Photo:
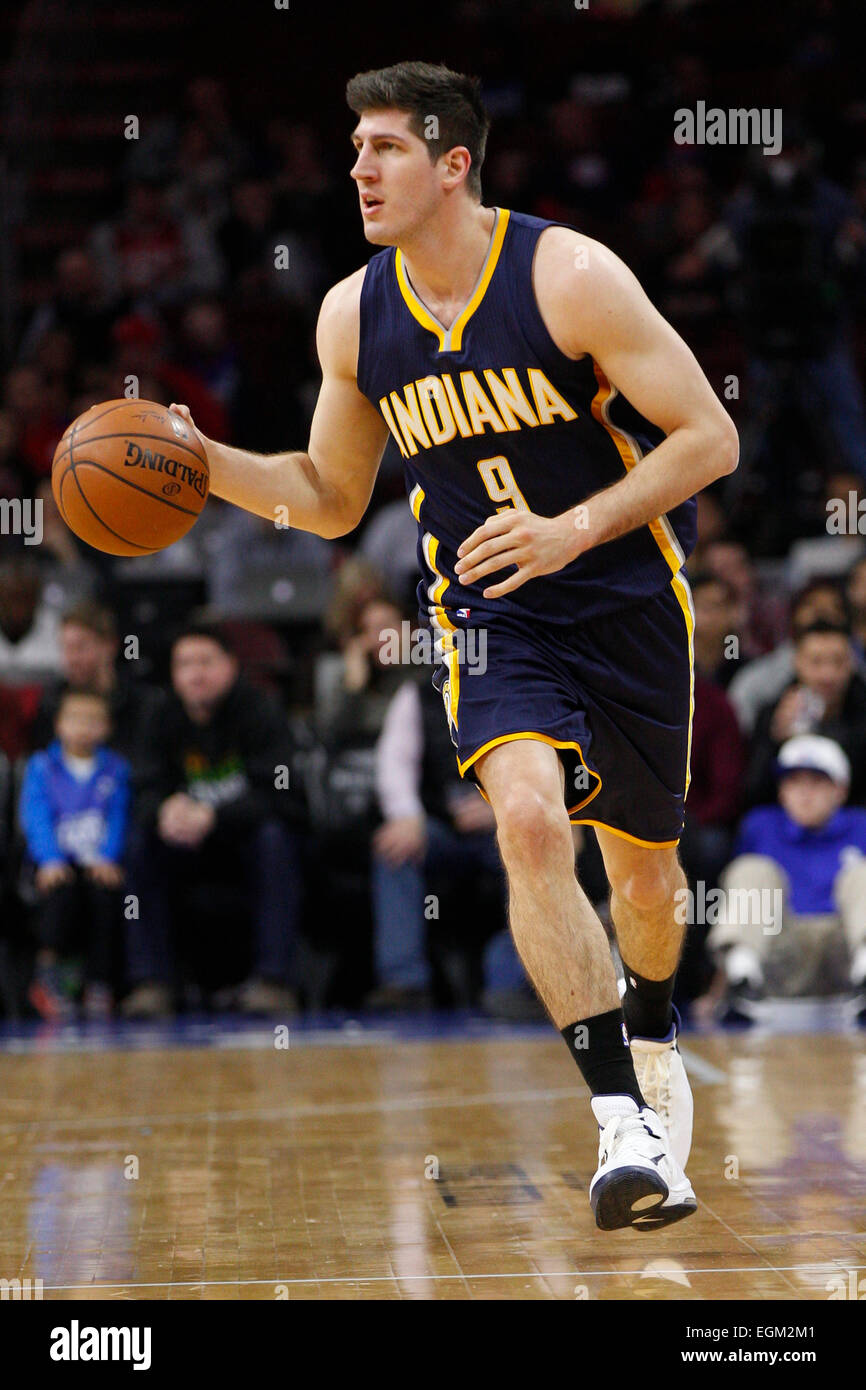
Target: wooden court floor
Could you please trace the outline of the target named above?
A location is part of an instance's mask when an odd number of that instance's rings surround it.
[[[436,1299],[825,1300],[841,1288],[866,1290],[866,1036],[853,1033],[763,1037],[719,1033],[686,1039],[696,1104],[696,1136],[689,1172],[699,1200],[699,1214],[662,1232],[602,1234],[595,1229],[586,1195],[596,1159],[595,1130],[582,1084],[559,1039],[544,1032],[461,1040],[320,1042],[277,1048],[265,1025],[255,1036],[208,1047],[0,1054],[0,1278],[42,1279],[43,1299]]]

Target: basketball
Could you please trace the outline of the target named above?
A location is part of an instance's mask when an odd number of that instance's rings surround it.
[[[185,421],[154,401],[122,399],[100,403],[79,416],[66,430],[57,447],[52,464],[52,491],[59,510],[68,527],[91,547],[115,556],[142,556],[164,549],[185,535],[194,524],[207,499],[209,483],[208,461],[197,434]]]

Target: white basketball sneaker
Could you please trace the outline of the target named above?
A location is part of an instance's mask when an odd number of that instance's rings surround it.
[[[647,1106],[659,1115],[670,1141],[672,1155],[679,1167],[684,1169],[688,1161],[692,1139],[693,1117],[693,1097],[677,1041],[681,1021],[678,1012],[674,1008],[674,1022],[668,1037],[660,1040],[634,1036],[630,1038],[630,1046],[638,1085]]]
[[[598,1169],[590,1184],[589,1197],[598,1227],[605,1231],[631,1226],[639,1230],[655,1229],[682,1219],[696,1211],[697,1203],[690,1182],[672,1154],[664,1128],[657,1114],[647,1107],[640,1108],[631,1097],[619,1095],[593,1097],[591,1104],[600,1129]]]

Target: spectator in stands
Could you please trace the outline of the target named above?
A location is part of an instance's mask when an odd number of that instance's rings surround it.
[[[781,745],[796,734],[817,733],[836,739],[847,754],[853,771],[850,790],[852,803],[861,804],[866,798],[866,680],[858,674],[849,627],[820,620],[798,633],[794,654],[795,677],[779,700],[769,702],[759,713],[752,741],[746,788],[747,804],[752,805],[769,802],[773,796],[775,762]]]
[[[730,854],[734,826],[742,801],[745,748],[735,714],[724,688],[737,664],[736,606],[730,585],[705,570],[691,577],[695,616],[694,649],[695,653],[694,702],[690,764],[691,778],[685,810],[685,821],[680,846],[681,858],[689,882],[713,889]],[[679,1001],[684,1005],[702,992],[713,971],[705,947],[706,925],[696,922],[688,933],[678,978]]]
[[[260,178],[246,178],[232,188],[232,211],[217,230],[217,241],[227,266],[230,283],[245,297],[277,294],[296,304],[313,306],[323,290],[327,277],[317,249],[317,232],[303,237],[279,217],[272,185]]]
[[[612,156],[616,149],[602,136],[611,115],[591,99],[569,95],[553,102],[548,113],[549,126],[546,139],[542,142],[540,157],[544,165],[540,182],[546,193],[537,208],[539,215],[579,223],[591,235],[597,235],[622,199],[623,191]]]
[[[320,236],[323,215],[334,186],[319,134],[312,124],[292,123],[278,117],[268,123],[266,139],[271,178],[281,221],[297,228],[303,235]]]
[[[129,315],[117,320],[113,329],[116,380],[121,381],[131,374],[137,377],[140,397],[168,401],[181,399],[188,402],[203,433],[211,437],[222,438],[229,434],[228,415],[220,399],[203,380],[173,360],[162,321],[152,313]]]
[[[399,606],[388,596],[380,575],[364,561],[348,560],[340,570],[324,626],[341,650],[319,656],[314,671],[314,703],[310,728],[317,744],[312,760],[310,799],[313,828],[313,853],[316,870],[326,875],[323,887],[331,921],[311,921],[310,944],[329,978],[353,954],[362,972],[367,967],[364,952],[358,953],[358,936],[365,935],[370,909],[371,838],[381,819],[376,790],[376,747],[390,699],[407,675],[395,646],[409,624]],[[320,1001],[326,998],[328,985],[318,965],[319,986],[311,979],[311,992]],[[355,923],[352,941],[347,940],[343,922],[347,917]]]
[[[443,884],[462,898],[469,897],[481,878],[491,880],[500,902],[500,922],[505,923],[505,880],[496,840],[494,813],[475,787],[460,780],[439,693],[431,684],[429,667],[424,666],[418,679],[405,679],[390,702],[376,750],[376,784],[384,821],[374,834],[372,876],[376,987],[365,1003],[373,1010],[400,1010],[430,1006],[431,967],[426,948],[426,895]],[[507,927],[503,925],[486,946],[484,962],[484,1006],[491,1014],[508,1018],[538,1018],[543,1016],[533,991],[529,987]]]
[[[845,593],[851,614],[852,640],[861,665],[866,659],[866,556],[856,562],[848,573],[845,586]]]
[[[174,639],[171,654],[172,694],[167,707],[153,713],[141,727],[138,754],[136,835],[130,857],[130,885],[140,900],[140,917],[128,922],[129,974],[134,988],[122,1007],[128,1017],[155,1017],[170,1012],[180,947],[190,936],[190,894],[212,893],[211,911],[216,911],[225,892],[227,874],[242,885],[253,917],[244,953],[251,963],[249,975],[232,1000],[243,1013],[293,1012],[296,1004],[289,983],[291,956],[302,901],[302,863],[297,832],[303,825],[303,809],[290,776],[291,750],[288,723],[276,700],[239,677],[237,661],[218,629],[192,625]]]
[[[345,683],[347,657],[350,665],[363,629],[362,613],[369,604],[380,602],[393,609],[393,600],[381,571],[365,557],[353,556],[346,559],[337,571],[331,599],[323,620],[324,634],[338,650],[325,653],[317,659],[315,677],[315,716],[319,722],[327,718]]]
[[[717,212],[714,195],[704,182],[703,186],[684,187],[675,191],[670,204],[670,248],[661,273],[656,298],[660,309],[686,338],[703,360],[719,330],[725,311],[723,279],[709,257],[701,254],[701,249],[712,236]]]
[[[707,549],[717,541],[724,538],[726,529],[726,515],[720,496],[711,488],[702,490],[697,496],[697,542],[688,562],[689,575],[704,572],[706,568],[704,557]]]
[[[20,498],[25,496],[29,482],[27,466],[18,449],[17,426],[11,410],[5,406],[0,408],[0,498]]]
[[[84,922],[86,946],[84,1013],[90,1019],[110,1016],[118,973],[121,917],[120,896],[129,807],[129,779],[127,762],[107,745],[110,728],[108,701],[99,693],[67,690],[56,707],[56,738],[46,751],[35,753],[27,762],[18,812],[38,897],[36,931],[38,946],[34,975],[29,992],[30,1001],[43,1017],[54,1022],[69,1017],[74,1005],[63,989],[60,965]]]
[[[408,622],[399,606],[384,596],[380,598],[371,597],[357,610],[355,631],[345,634],[339,661],[328,665],[324,679],[321,666],[317,674],[315,721],[318,732],[329,743],[344,743],[346,739],[369,736],[374,744],[378,738],[390,700],[405,676],[402,666],[391,658],[395,634],[401,636]]]
[[[834,581],[816,580],[801,591],[792,602],[789,623],[790,636],[773,651],[750,662],[735,675],[727,692],[736,711],[740,727],[747,736],[752,733],[761,707],[777,699],[794,677],[794,654],[797,635],[819,619],[843,625],[848,621],[848,608],[840,587]]]
[[[112,746],[130,762],[134,760],[143,726],[156,724],[166,703],[165,697],[159,689],[133,677],[134,660],[119,659],[119,641],[114,614],[105,606],[86,599],[70,608],[61,619],[60,634],[61,673],[45,688],[31,736],[33,748],[44,747],[51,738],[58,707],[65,691],[74,690],[99,694],[108,701],[113,731]]]
[[[689,582],[692,590],[695,614],[694,649],[696,669],[706,681],[722,688],[727,687],[737,670],[740,651],[738,625],[740,614],[735,594],[729,582],[707,570],[690,576]]]
[[[740,610],[736,629],[740,635],[740,654],[745,661],[773,650],[784,634],[787,617],[787,607],[783,598],[776,593],[767,591],[760,581],[754,560],[744,544],[720,538],[704,550],[705,569],[727,583]]]
[[[0,562],[0,680],[9,684],[17,684],[46,679],[57,672],[60,666],[57,613],[44,601],[40,575],[35,562],[25,555]]]
[[[112,305],[130,311],[175,302],[181,292],[184,269],[184,250],[181,229],[167,207],[165,182],[157,177],[138,179],[129,186],[123,211],[118,221],[101,224],[94,233],[90,247],[102,279],[101,292]]]
[[[199,76],[191,80],[184,93],[183,108],[173,92],[163,114],[152,113],[142,125],[140,139],[129,143],[124,163],[124,174],[129,179],[165,179],[174,174],[183,175],[187,168],[186,160],[195,153],[198,142],[191,144],[187,138],[190,130],[194,130],[206,141],[210,157],[219,164],[227,179],[239,169],[248,158],[244,142],[234,127],[222,83],[211,77]]]
[[[49,474],[57,444],[68,422],[68,403],[61,384],[56,381],[49,384],[40,368],[33,364],[21,364],[7,373],[4,385],[4,405],[9,411],[15,435],[17,455],[24,469],[24,494],[30,496],[36,480]]]
[[[0,684],[0,774],[7,770],[3,762],[4,755],[10,765],[30,752],[31,742],[30,731],[32,727],[41,693],[41,687],[11,687]],[[0,842],[8,833],[8,817],[0,797]],[[4,887],[2,870],[0,872],[0,902]]]
[[[233,172],[243,164],[247,154],[245,143],[234,125],[224,84],[212,76],[198,76],[189,83],[185,96],[189,119],[206,133],[212,149],[216,151],[225,162],[228,169]]]
[[[194,118],[183,128],[173,165],[174,176],[167,193],[167,205],[181,228],[185,258],[184,290],[192,294],[210,294],[219,291],[225,277],[225,269],[217,244],[217,230],[227,214],[229,199],[229,188],[233,175],[232,158],[219,144],[204,122]]]
[[[738,1013],[747,1001],[768,994],[785,997],[837,993],[853,986],[866,1001],[866,810],[845,806],[852,768],[840,745],[820,735],[799,735],[782,744],[777,766],[779,804],[757,807],[745,818],[737,840],[736,857],[723,873],[724,906],[711,930],[710,943],[723,960],[731,1004]]]
[[[230,418],[238,381],[238,366],[236,349],[229,339],[225,309],[217,299],[200,298],[187,306],[181,320],[181,331],[176,361],[177,365],[195,379],[218,400]]]
[[[268,281],[274,266],[274,253],[278,228],[272,187],[261,178],[246,178],[239,181],[231,190],[231,210],[217,231],[218,245],[224,260],[229,280],[233,285]]]
[[[58,329],[66,330],[81,360],[103,363],[108,361],[112,315],[101,296],[97,266],[91,253],[83,247],[65,249],[58,257],[55,268],[53,292],[50,297],[37,308],[25,333],[20,350],[21,359],[28,362],[35,357],[46,335]]]
[[[844,466],[863,475],[866,470],[866,414],[863,392],[850,346],[849,287],[863,273],[864,229],[847,191],[819,174],[817,146],[801,124],[788,120],[783,150],[769,161],[756,155],[751,179],[732,199],[724,219],[731,236],[730,261],[738,270],[744,325],[750,348],[749,398],[758,403],[770,401],[781,411],[793,399],[815,430],[815,446],[823,453],[825,466]],[[766,436],[746,441],[744,462],[750,466]]]
[[[733,709],[723,689],[695,671],[695,703],[690,764],[691,780],[686,806],[686,820],[681,847],[683,860],[688,876],[713,885],[729,856],[734,824],[742,804],[746,751]]]
[[[417,556],[418,530],[404,495],[381,507],[365,526],[358,551],[383,574],[392,592],[407,603],[414,594],[421,576]]]
[[[46,603],[58,610],[70,607],[74,603],[91,597],[99,583],[99,571],[62,517],[53,496],[50,478],[43,478],[34,487],[34,501],[41,508],[42,536],[39,546],[34,548],[34,558],[38,566],[43,585],[43,595]]]

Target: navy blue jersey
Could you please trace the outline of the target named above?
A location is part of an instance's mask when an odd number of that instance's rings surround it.
[[[696,504],[693,498],[638,530],[590,551],[556,573],[532,579],[502,599],[484,600],[481,591],[511,574],[511,566],[465,587],[454,573],[457,547],[490,515],[507,507],[526,508],[542,516],[556,516],[617,481],[664,438],[663,433],[635,410],[588,355],[575,362],[558,349],[542,320],[532,285],[532,262],[539,235],[552,222],[498,208],[489,253],[472,297],[449,330],[443,327],[414,293],[400,251],[391,247],[373,256],[367,266],[361,297],[358,386],[383,416],[403,458],[410,504],[419,526],[420,602],[437,628],[452,628],[449,614],[475,610],[567,624],[623,608],[659,593],[670,583],[695,544]]]

